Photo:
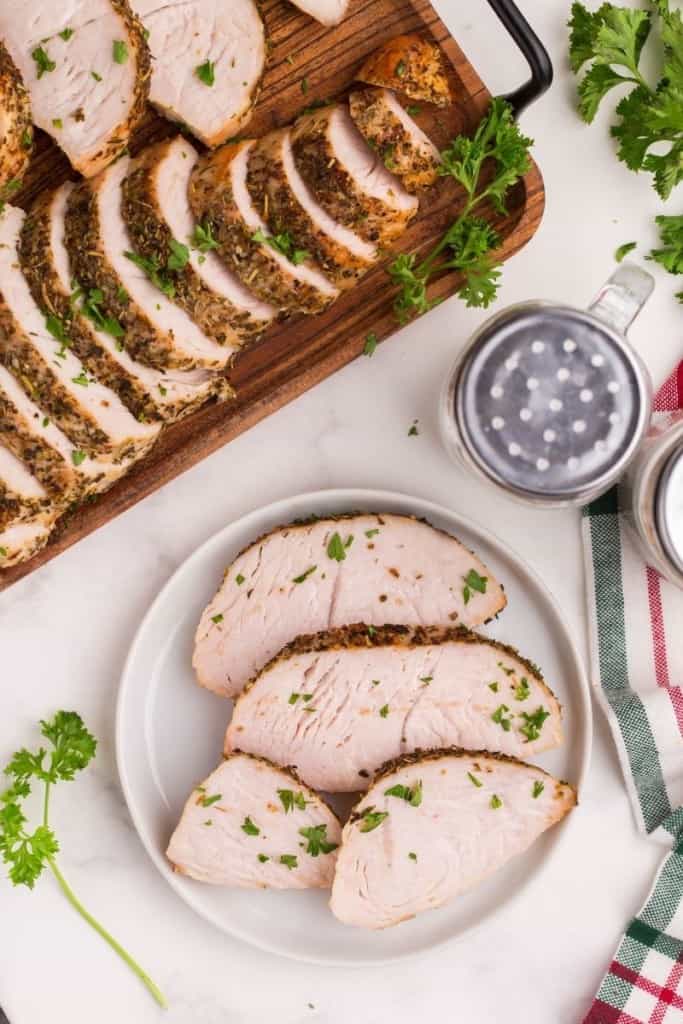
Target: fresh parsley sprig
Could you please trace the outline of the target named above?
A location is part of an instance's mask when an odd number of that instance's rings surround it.
[[[616,87],[631,85],[631,89],[620,101],[616,109],[618,120],[610,132],[618,141],[617,155],[631,170],[651,172],[655,189],[663,199],[667,199],[676,185],[683,179],[683,18],[678,10],[671,10],[668,0],[649,0],[652,10],[625,8],[604,2],[597,11],[591,12],[580,2],[573,3],[570,25],[570,62],[577,75],[586,64],[591,64],[579,85],[579,111],[585,122],[592,122],[604,98]],[[655,25],[659,35],[663,57],[657,81],[651,84],[640,69],[642,51]]]
[[[651,251],[647,258],[659,264],[670,273],[676,275],[683,275],[683,216],[668,216],[660,215],[656,219],[660,234],[662,246]],[[683,303],[683,290],[676,294],[679,301]]]
[[[493,254],[500,241],[497,233],[485,219],[473,214],[486,201],[490,201],[498,212],[506,213],[506,200],[510,190],[530,168],[529,150],[533,142],[521,133],[509,104],[503,98],[496,98],[472,137],[460,135],[441,154],[440,175],[453,177],[466,191],[466,200],[463,210],[428,256],[421,261],[416,253],[399,255],[389,267],[389,274],[399,290],[394,309],[401,324],[429,310],[440,301],[429,297],[428,288],[432,280],[448,270],[458,270],[465,278],[457,293],[468,307],[488,307],[497,295],[501,276],[500,267]]]
[[[50,789],[59,782],[72,781],[77,773],[86,768],[96,754],[97,742],[85,727],[79,714],[60,710],[51,721],[41,721],[41,734],[49,742],[51,750],[41,746],[35,753],[23,748],[14,754],[4,772],[12,781],[9,787],[0,796],[0,856],[9,869],[9,877],[14,885],[25,885],[31,890],[47,866],[51,871],[69,903],[127,964],[144,984],[158,1004],[165,1008],[167,1004],[159,988],[123,948],[84,907],[75,895],[55,861],[60,846],[49,822]],[[31,832],[23,803],[30,795],[34,784],[44,786],[42,822]]]

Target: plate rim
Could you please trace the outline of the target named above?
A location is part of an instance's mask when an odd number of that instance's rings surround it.
[[[130,690],[129,676],[146,628],[180,575],[211,546],[231,530],[245,527],[250,520],[273,516],[282,508],[283,526],[287,518],[286,508],[300,503],[331,502],[347,503],[358,502],[358,509],[389,502],[419,507],[419,511],[405,514],[433,515],[453,520],[477,537],[501,549],[521,574],[529,577],[552,612],[572,660],[580,697],[577,712],[583,737],[583,751],[574,785],[580,800],[591,763],[594,730],[592,697],[586,662],[571,632],[565,625],[558,601],[534,568],[496,533],[476,523],[467,516],[445,505],[399,491],[357,487],[342,487],[301,492],[249,510],[210,535],[176,567],[147,608],[134,634],[120,676],[116,696],[114,751],[118,779],[137,838],[156,869],[177,897],[200,918],[230,938],[260,951],[289,960],[326,967],[356,968],[385,966],[426,955],[430,952],[460,942],[514,907],[540,880],[553,857],[555,849],[546,857],[525,886],[462,933],[437,939],[423,948],[357,961],[312,956],[287,949],[243,931],[238,927],[228,926],[195,903],[186,890],[178,884],[164,859],[142,825],[142,814],[138,809],[124,761],[124,719],[126,699]],[[564,842],[576,815],[570,815],[559,825],[560,835],[556,843]]]

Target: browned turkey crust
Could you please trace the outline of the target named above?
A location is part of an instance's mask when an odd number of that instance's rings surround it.
[[[254,239],[254,233],[245,222],[236,203],[231,182],[231,165],[252,142],[247,141],[228,144],[202,157],[193,172],[190,187],[190,203],[196,218],[211,229],[219,244],[217,252],[227,265],[255,295],[288,314],[296,312],[315,313],[325,308],[332,299],[297,277],[284,274],[281,262],[277,260],[269,246]]]
[[[18,69],[0,39],[0,200],[8,197],[14,183],[20,181],[29,162],[33,146],[33,129],[29,96]]]
[[[292,145],[298,170],[317,200],[333,219],[355,231],[361,238],[374,244],[388,245],[403,232],[417,211],[390,210],[382,200],[361,190],[352,176],[337,158],[328,136],[329,120],[336,108],[327,107],[311,112],[298,119],[292,130]]]
[[[354,122],[369,144],[377,151],[387,168],[398,176],[409,191],[414,192],[434,184],[437,180],[440,161],[438,152],[435,147],[422,144],[406,130],[405,126],[387,103],[385,90],[370,87],[352,92],[349,98],[349,109]]]
[[[87,488],[89,482],[84,479],[79,479],[56,450],[50,444],[38,437],[23,413],[4,391],[0,388],[0,442],[28,466],[57,505],[81,496]]]
[[[439,107],[446,107],[452,103],[451,90],[445,70],[442,52],[438,45],[413,33],[394,37],[382,45],[368,57],[356,76],[357,80],[367,84],[385,87],[402,93],[411,98],[431,103]]]
[[[266,221],[273,236],[287,230],[292,237],[297,247],[310,253],[329,279],[341,288],[349,288],[373,265],[373,261],[359,257],[320,228],[300,202],[289,184],[281,153],[282,137],[288,130],[268,134],[257,142],[250,155],[247,185],[253,201],[262,218]]]
[[[173,142],[171,138],[148,148],[136,161],[123,183],[122,196],[122,211],[136,251],[148,259],[158,258],[161,266],[165,266],[171,253],[170,245],[173,237],[159,207],[154,178],[154,170],[159,161],[163,160]],[[204,332],[220,344],[239,344],[257,338],[263,330],[263,322],[255,321],[246,310],[239,309],[226,298],[209,289],[189,263],[184,269],[174,274],[175,300]],[[188,240],[175,239],[184,243]]]

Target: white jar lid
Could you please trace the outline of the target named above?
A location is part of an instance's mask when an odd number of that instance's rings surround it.
[[[670,457],[661,476],[657,492],[656,507],[657,526],[663,548],[668,556],[681,572],[683,572],[683,444]]]

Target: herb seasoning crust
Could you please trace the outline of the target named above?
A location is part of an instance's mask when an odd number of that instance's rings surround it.
[[[8,184],[19,183],[30,159],[33,147],[33,128],[29,95],[23,83],[21,75],[2,42],[0,40],[0,200],[5,197]]]

